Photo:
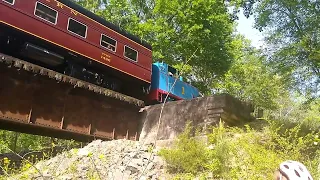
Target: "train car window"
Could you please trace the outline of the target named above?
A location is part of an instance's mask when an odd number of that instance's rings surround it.
[[[177,70],[171,66],[168,65],[168,72],[170,72],[174,75],[178,74],[177,73]]]
[[[101,36],[101,40],[100,42],[101,46],[102,46],[115,52],[116,51],[116,47],[117,41],[107,36],[102,34]]]
[[[14,4],[15,0],[1,0],[8,3],[12,5]]]
[[[69,18],[68,25],[68,30],[71,32],[84,38],[86,38],[87,32],[87,26],[73,19]]]
[[[38,17],[42,19],[51,23],[56,24],[57,20],[58,12],[51,8],[39,2],[36,2],[36,6],[34,14]]]
[[[138,52],[135,50],[127,46],[125,46],[124,55],[126,57],[136,62],[138,61]]]

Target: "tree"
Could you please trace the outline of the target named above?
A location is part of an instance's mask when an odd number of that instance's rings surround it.
[[[55,146],[69,146],[67,147],[79,145],[81,143],[72,140],[68,140],[58,139],[55,138],[36,135],[22,133],[11,131],[4,130],[0,130],[0,153],[14,152],[19,153],[20,151],[29,150],[39,150],[47,148],[51,148]]]
[[[126,0],[105,0],[101,1],[83,0],[78,0],[76,2],[107,20],[140,37],[152,44],[153,48],[153,60],[166,62],[176,67],[182,68],[184,64],[188,64],[187,68],[190,70],[184,76],[191,81],[196,81],[202,91],[208,91],[209,84],[216,78],[224,74],[229,68],[234,58],[232,43],[232,36],[234,24],[234,14],[228,11],[228,7],[233,7],[238,8],[237,1],[200,0],[134,0],[130,1]]]
[[[235,51],[239,53],[232,66],[222,79],[220,79],[212,85],[215,91],[222,93],[228,93],[244,101],[248,101],[252,103],[257,107],[268,109],[274,109],[278,108],[277,100],[281,97],[288,97],[287,89],[287,85],[284,78],[280,75],[273,73],[271,69],[265,64],[266,58],[257,50],[251,47],[250,46],[250,42],[239,35],[234,42],[236,47]]]
[[[318,18],[320,14],[320,4],[318,1],[300,0],[262,0],[256,2],[254,10],[255,16],[255,27],[261,31],[264,31],[266,36],[266,42],[269,44],[266,53],[270,55],[268,59],[275,70],[284,74],[290,74],[296,81],[296,87],[307,95],[313,96],[315,97],[319,95],[320,83],[320,19]],[[254,2],[250,2],[251,6]]]

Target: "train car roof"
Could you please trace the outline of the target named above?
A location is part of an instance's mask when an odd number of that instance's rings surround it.
[[[148,43],[140,38],[125,31],[120,29],[120,28],[113,24],[107,21],[106,20],[90,11],[70,0],[57,0],[59,1],[73,9],[81,13],[98,22],[119,33],[128,38],[138,43],[151,50],[152,50],[152,46]]]

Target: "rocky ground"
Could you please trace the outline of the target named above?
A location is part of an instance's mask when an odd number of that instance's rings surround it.
[[[27,170],[20,174],[11,178],[16,179],[57,179],[61,180],[82,179],[102,179],[119,180],[138,179],[142,180],[147,179],[153,180],[160,179],[169,179],[166,174],[164,169],[165,163],[157,154],[158,149],[152,149],[152,146],[148,145],[142,145],[141,142],[124,140],[105,141],[97,140],[92,142],[83,148],[70,150],[48,160],[39,162],[33,168],[32,166]]]

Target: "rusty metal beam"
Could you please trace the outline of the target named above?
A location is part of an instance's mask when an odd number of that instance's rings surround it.
[[[2,66],[6,66],[12,68],[13,68],[24,71],[29,72],[35,75],[44,76],[54,80],[57,82],[60,82],[71,85],[75,87],[84,89],[88,91],[91,91],[97,94],[98,94],[115,99],[126,102],[130,104],[133,104],[139,107],[143,107],[144,106],[144,102],[140,100],[114,91],[109,89],[103,88],[87,82],[62,74],[56,72],[42,67],[10,56],[0,53],[0,63]]]
[[[63,136],[65,138],[71,137],[79,139],[84,138],[117,139],[121,139],[125,138],[133,140],[137,139],[138,123],[140,114],[139,113],[140,106],[144,103],[129,97],[120,97],[119,92],[108,96],[103,93],[97,93],[84,88],[86,84],[75,88],[73,83],[78,84],[80,81],[67,77],[58,77],[61,75],[48,70],[38,69],[38,66],[0,54],[0,128],[5,129],[42,135],[47,135],[55,137]],[[46,74],[51,77],[39,75],[34,74]]]

